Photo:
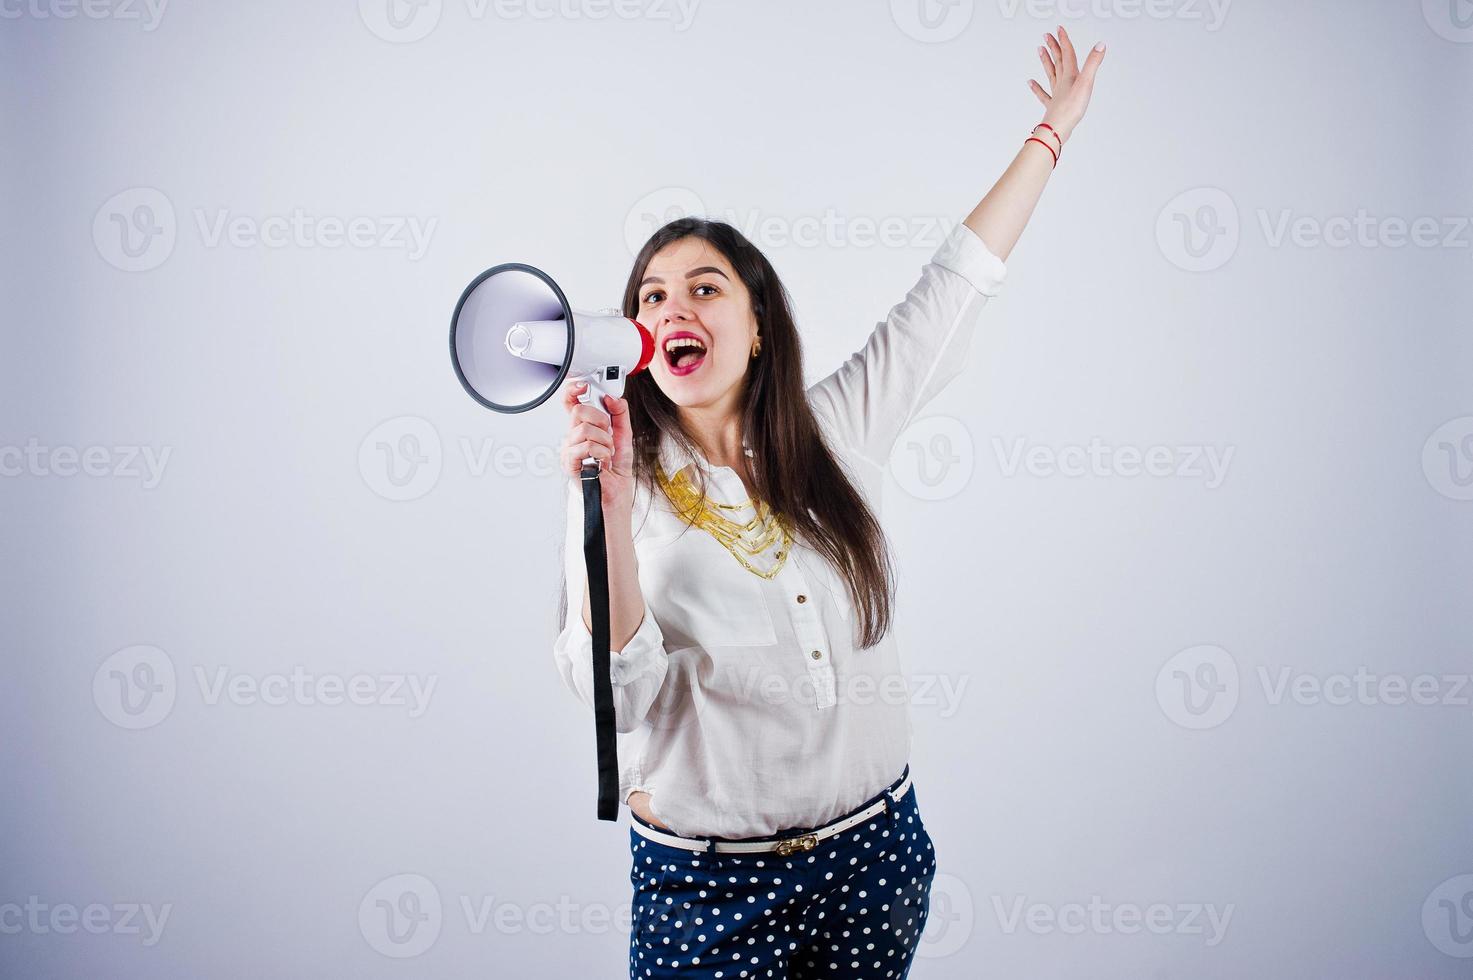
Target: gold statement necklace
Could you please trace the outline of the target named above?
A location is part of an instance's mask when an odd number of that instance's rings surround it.
[[[791,532],[784,520],[773,513],[765,502],[749,499],[741,504],[720,504],[701,494],[681,469],[674,478],[667,477],[662,467],[656,464],[657,481],[677,512],[690,523],[707,531],[749,571],[765,579],[772,579],[785,564],[792,542]],[[744,524],[726,516],[723,512],[739,511],[754,506],[755,516]],[[782,545],[769,560],[755,561],[780,539]]]

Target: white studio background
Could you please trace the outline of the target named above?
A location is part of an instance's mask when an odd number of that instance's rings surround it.
[[[516,418],[486,413],[459,388],[447,357],[448,318],[462,287],[484,267],[517,259],[548,269],[582,308],[616,305],[635,245],[660,221],[692,209],[733,220],[769,253],[795,297],[811,381],[837,367],[906,290],[943,235],[992,186],[1042,112],[1027,87],[1043,32],[1063,22],[1080,45],[1110,44],[1093,105],[1065,151],[959,379],[901,441],[882,514],[901,561],[900,642],[914,676],[915,784],[941,863],[915,978],[1456,978],[1473,971],[1473,690],[1473,347],[1471,343],[1473,10],[1466,0],[973,0],[790,4],[769,0],[382,0],[232,4],[217,0],[5,0],[0,9],[5,219],[0,444],[4,592],[0,686],[0,975],[7,977],[621,977],[627,969],[628,821],[597,822],[592,716],[559,681],[551,657],[565,498],[551,466],[565,421],[556,405]]]

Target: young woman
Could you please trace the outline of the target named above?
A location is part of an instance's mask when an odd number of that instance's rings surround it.
[[[922,823],[908,765],[911,732],[907,684],[890,634],[894,578],[875,508],[892,446],[921,409],[962,370],[973,330],[1059,157],[1088,104],[1103,44],[1080,65],[1063,27],[1038,50],[1053,93],[1030,81],[1046,112],[1004,174],[922,270],[920,280],[846,363],[805,391],[800,342],[785,292],[768,260],[730,225],[688,217],[657,231],[635,259],[623,307],[655,336],[657,353],[648,371],[629,377],[625,399],[604,399],[609,418],[578,402],[579,384],[563,393],[571,422],[562,452],[563,471],[576,477],[585,456],[599,458],[609,573],[611,674],[619,735],[620,794],[630,808],[633,901],[630,977],[905,977],[925,923],[936,864],[932,841]],[[591,621],[582,556],[582,490],[570,480],[566,573],[565,625],[553,649],[565,683],[592,707]]]

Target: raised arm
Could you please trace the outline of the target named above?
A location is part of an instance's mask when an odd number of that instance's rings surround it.
[[[1093,50],[1080,70],[1071,43],[1061,26],[1059,41],[1048,35],[1049,47],[1038,49],[1053,92],[1049,94],[1034,81],[1029,83],[1046,108],[1043,121],[1021,148],[1007,170],[922,269],[919,280],[870,335],[862,349],[808,391],[814,411],[828,419],[835,434],[875,466],[885,466],[896,441],[923,407],[962,372],[973,332],[987,301],[999,292],[1006,276],[1005,261],[1019,238],[1055,165],[1055,156],[1074,131],[1088,103],[1095,73],[1104,57],[1102,45]]]
[[[1101,42],[1090,51],[1082,68],[1078,65],[1075,50],[1066,30],[1060,25],[1057,38],[1052,33],[1045,35],[1046,46],[1037,48],[1052,94],[1031,78],[1028,85],[1046,108],[1041,122],[1020,148],[1012,163],[963,222],[979,236],[998,257],[1006,261],[1031,216],[1060,154],[1088,106],[1097,70],[1104,59],[1105,45]]]

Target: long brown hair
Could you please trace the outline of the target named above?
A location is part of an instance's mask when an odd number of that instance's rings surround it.
[[[767,257],[731,224],[689,216],[666,223],[645,243],[634,262],[623,297],[623,315],[638,317],[641,281],[654,254],[685,237],[707,241],[727,259],[746,287],[762,340],[760,355],[750,360],[741,410],[743,432],[753,452],[751,474],[756,494],[837,571],[848,587],[852,607],[860,617],[860,647],[871,647],[889,631],[893,615],[894,575],[887,539],[855,482],[831,450],[809,404],[803,380],[802,349],[787,292]],[[625,395],[630,411],[635,478],[652,493],[658,493],[655,470],[662,433],[700,457],[699,448],[680,425],[676,407],[646,370],[627,378]],[[705,477],[696,466],[698,489],[705,491]]]

